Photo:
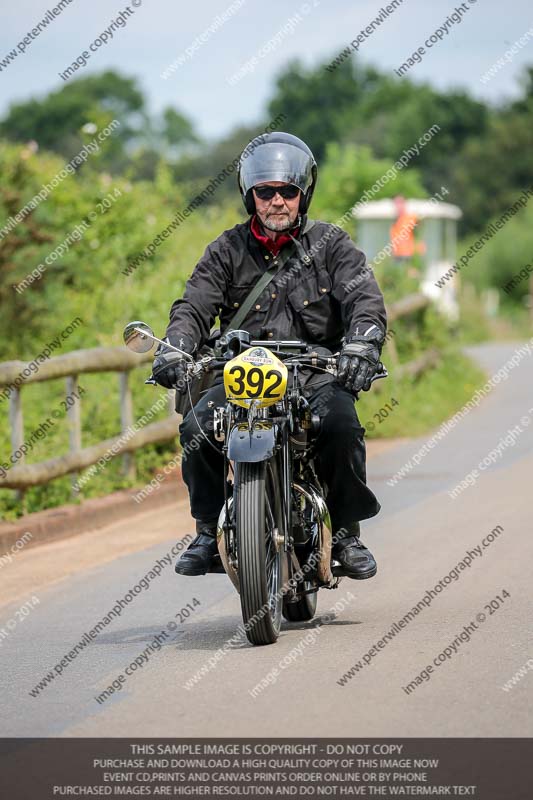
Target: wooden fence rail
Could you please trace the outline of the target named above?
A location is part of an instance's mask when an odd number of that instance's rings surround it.
[[[129,378],[131,370],[153,360],[153,353],[135,354],[123,346],[80,350],[52,358],[40,365],[38,370],[21,379],[22,374],[29,371],[29,363],[18,361],[0,363],[0,387],[9,387],[9,415],[11,431],[11,455],[16,457],[15,465],[6,470],[0,469],[0,487],[23,491],[31,486],[45,484],[54,479],[68,474],[72,476],[73,494],[77,495],[83,485],[83,480],[77,480],[79,471],[96,464],[103,459],[106,463],[111,458],[121,454],[123,461],[123,471],[128,477],[135,478],[132,452],[148,444],[169,441],[177,435],[177,419],[174,409],[174,391],[169,391],[157,401],[158,411],[167,406],[170,418],[157,422],[142,421],[154,415],[153,408],[134,423],[133,404]],[[25,465],[24,441],[24,425],[21,400],[21,388],[27,384],[65,378],[66,397],[70,399],[67,410],[67,419],[69,427],[69,453],[30,465]],[[119,378],[121,434],[88,447],[82,448],[81,421],[81,396],[79,392],[78,376],[85,373],[116,372]]]
[[[9,387],[11,441],[12,457],[17,454],[16,464],[6,470],[0,469],[0,487],[24,492],[28,487],[45,484],[56,478],[68,475],[72,476],[73,493],[77,494],[83,486],[84,478],[78,479],[78,472],[120,455],[123,460],[123,470],[130,478],[135,478],[133,452],[149,444],[172,440],[177,434],[177,417],[174,410],[174,391],[168,392],[165,402],[168,406],[169,418],[158,422],[142,422],[147,418],[148,412],[135,423],[133,417],[133,406],[129,377],[132,370],[152,360],[153,353],[136,354],[124,347],[103,347],[76,351],[50,358],[39,366],[38,370],[22,378],[22,373],[29,371],[29,364],[21,361],[0,362],[0,387]],[[24,425],[21,401],[21,388],[27,384],[65,378],[66,397],[74,398],[67,410],[67,419],[69,427],[69,453],[30,465],[25,464],[25,455],[20,451],[24,444]],[[82,447],[81,424],[81,397],[76,397],[79,374],[113,372],[119,375],[121,434],[87,447]],[[396,374],[416,376],[437,363],[440,357],[437,350],[428,350],[410,364],[399,365],[393,338],[388,343],[388,351],[396,370]],[[430,301],[423,294],[413,294],[391,305],[388,309],[389,322],[408,316],[428,307]]]
[[[425,295],[421,293],[415,293],[407,296],[389,306],[387,310],[388,322],[389,324],[395,320],[415,313],[420,310],[427,308],[431,303],[430,299]]]

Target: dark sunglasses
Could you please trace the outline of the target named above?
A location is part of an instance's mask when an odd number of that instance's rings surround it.
[[[297,197],[301,189],[294,185],[290,184],[289,185],[276,187],[268,186],[260,186],[254,187],[254,191],[257,197],[261,200],[271,200],[278,192],[283,199],[293,199]]]

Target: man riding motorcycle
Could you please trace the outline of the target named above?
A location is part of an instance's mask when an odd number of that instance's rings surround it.
[[[256,339],[301,339],[327,354],[341,351],[337,376],[302,370],[300,377],[312,411],[321,417],[316,463],[318,476],[324,487],[334,535],[332,556],[339,561],[346,576],[357,579],[373,578],[377,570],[376,560],[360,539],[359,521],[377,515],[381,506],[367,485],[364,434],[354,407],[354,394],[369,389],[371,379],[377,372],[386,329],[386,314],[383,297],[371,270],[365,270],[366,256],[356,248],[347,233],[333,224],[308,219],[307,213],[317,181],[317,166],[311,150],[298,137],[279,131],[255,137],[242,152],[238,170],[238,184],[249,219],[224,232],[209,245],[187,281],[183,297],[172,303],[166,341],[194,355],[208,339],[211,327],[219,315],[221,332],[231,327],[232,318],[268,269],[273,275],[238,326]],[[220,378],[185,417],[179,428],[183,450],[188,454],[181,468],[188,490],[197,536],[176,563],[176,572],[185,575],[205,575],[217,550],[216,539],[217,520],[224,501],[223,457],[213,435],[213,408],[225,404],[224,386]],[[164,387],[185,391],[185,361],[176,351],[165,353],[159,348],[153,364],[153,378]],[[198,443],[198,420],[209,441],[202,437],[197,447],[189,450],[188,443]]]

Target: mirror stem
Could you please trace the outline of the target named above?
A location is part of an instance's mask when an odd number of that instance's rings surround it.
[[[176,347],[171,344],[160,339],[154,335],[147,334],[147,332],[140,328],[135,327],[134,330],[146,337],[152,338],[153,340],[158,342],[173,350],[181,354],[188,360],[194,363],[194,358],[188,353]]]

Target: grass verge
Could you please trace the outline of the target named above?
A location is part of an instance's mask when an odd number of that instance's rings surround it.
[[[468,358],[460,353],[451,351],[445,353],[439,365],[415,379],[411,378],[395,379],[393,370],[390,378],[381,381],[382,389],[361,394],[357,405],[357,412],[362,425],[367,429],[367,438],[385,438],[408,437],[421,435],[435,428],[462,407],[485,381],[485,373]]]

